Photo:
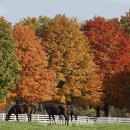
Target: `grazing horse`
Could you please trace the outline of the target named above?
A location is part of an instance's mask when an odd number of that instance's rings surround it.
[[[70,112],[71,121],[72,121],[74,116],[75,120],[77,120],[78,112],[79,112],[77,106],[73,105],[69,105],[68,107]]]
[[[54,115],[59,115],[61,118],[61,115],[64,115],[65,121],[65,125],[67,125],[68,127],[69,123],[69,118],[70,112],[68,106],[68,105],[63,104],[49,103],[42,103],[43,110],[44,108],[49,116],[50,124],[51,122],[51,115],[55,123],[55,119]],[[40,104],[39,107],[41,107]]]
[[[19,121],[18,116],[18,114],[22,114],[26,113],[28,117],[28,122],[31,121],[31,117],[32,111],[34,114],[36,111],[36,107],[34,105],[24,104],[17,104],[13,106],[9,109],[9,110],[6,116],[6,119],[4,120],[8,121],[10,118],[11,114],[15,114],[16,116],[17,121]],[[34,108],[34,112],[33,111]]]

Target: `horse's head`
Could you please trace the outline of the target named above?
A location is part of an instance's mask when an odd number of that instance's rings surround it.
[[[7,113],[5,120],[6,121],[10,120],[9,119],[9,115]]]

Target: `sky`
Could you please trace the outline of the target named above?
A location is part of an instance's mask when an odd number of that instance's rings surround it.
[[[4,16],[6,19],[14,24],[20,20],[21,19],[28,17],[28,16],[31,17],[36,16],[34,17],[43,16],[47,16],[51,18],[52,18],[57,14],[66,14],[66,16],[71,17],[69,18],[76,17],[77,18],[79,22],[83,22],[83,21],[91,19],[95,16],[100,16],[110,19],[108,18],[113,18],[117,17],[120,18],[120,16],[125,15],[125,12],[128,12],[130,8],[130,0],[0,0],[0,16]]]

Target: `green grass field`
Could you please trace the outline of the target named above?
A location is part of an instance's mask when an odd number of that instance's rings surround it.
[[[75,125],[68,126],[62,125],[54,125],[54,124],[52,125],[46,124],[35,122],[27,123],[29,122],[19,122],[11,121],[7,122],[5,121],[1,121],[0,124],[0,130],[130,130],[130,124],[110,124],[100,123],[96,123],[89,125],[79,125],[81,126]]]

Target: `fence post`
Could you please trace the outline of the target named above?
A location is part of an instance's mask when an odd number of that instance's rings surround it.
[[[16,122],[16,115],[14,115],[14,119]]]
[[[98,122],[101,122],[101,120],[99,116],[98,118]]]
[[[107,119],[109,119],[109,123],[111,123],[110,117]]]
[[[121,122],[121,118],[119,118],[119,124]]]
[[[26,113],[26,121],[28,121],[28,117]]]
[[[90,121],[90,117],[88,117],[88,125]]]
[[[118,123],[117,119],[118,118],[114,117],[114,123]]]
[[[39,113],[38,115],[38,123],[39,121]]]
[[[5,120],[4,115],[5,117],[5,113],[3,113],[3,120]]]

